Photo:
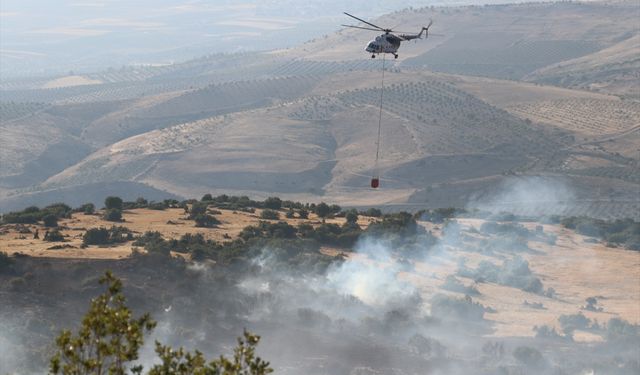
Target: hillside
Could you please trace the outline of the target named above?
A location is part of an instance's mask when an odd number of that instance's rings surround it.
[[[348,224],[345,212],[327,205],[334,211],[324,223],[318,216],[318,207],[283,201],[278,220],[262,219],[265,208],[276,201],[254,202],[244,198],[222,196],[203,201],[151,203],[141,200],[125,204],[144,207],[124,209],[122,222],[104,221],[102,209],[91,215],[76,211],[57,221],[61,239],[45,242],[45,233],[56,231],[37,223],[0,225],[0,249],[14,256],[0,259],[0,292],[9,303],[0,307],[1,323],[20,341],[21,352],[3,365],[38,367],[41,361],[20,362],[31,356],[46,357],[43,344],[64,324],[83,313],[84,299],[96,293],[95,276],[108,267],[124,278],[132,304],[159,317],[162,339],[189,345],[209,342],[206,352],[220,347],[239,326],[256,330],[266,339],[265,354],[280,372],[319,374],[328,367],[345,374],[360,366],[384,369],[389,365],[370,356],[378,350],[399,361],[397,372],[410,375],[419,362],[434,368],[453,362],[455,366],[474,367],[479,348],[499,344],[508,352],[521,345],[539,349],[552,367],[568,369],[609,368],[611,345],[618,345],[610,324],[622,321],[621,339],[633,340],[640,319],[639,276],[640,253],[587,234],[590,222],[580,218],[564,218],[560,223],[538,222],[530,218],[509,216],[477,218],[485,214],[438,210],[413,216],[402,212],[379,216],[375,211],[361,212]],[[199,205],[220,222],[208,228],[195,226],[190,215]],[[488,375],[497,366],[530,366],[509,359],[511,355],[481,362]],[[619,362],[630,367],[634,353],[633,345],[615,352]],[[415,336],[428,337],[436,352],[416,352]],[[99,228],[111,233],[112,244],[90,244]],[[343,358],[333,345],[352,351],[364,345],[365,354]],[[284,332],[306,339],[299,348],[281,339]],[[24,307],[24,321],[10,318],[11,309]],[[348,325],[355,336],[345,342],[341,327]],[[583,355],[593,349],[596,354],[585,362]],[[632,232],[639,223],[624,222]],[[299,217],[307,207],[311,212],[308,218]],[[562,359],[553,353],[563,347]],[[357,233],[357,241],[346,233]],[[459,343],[473,343],[473,349]],[[442,352],[462,354],[453,357]],[[620,221],[609,228],[620,228]],[[60,205],[48,209],[67,209]],[[361,337],[371,344],[359,343]]]
[[[567,87],[584,89],[613,94],[638,100],[640,92],[638,88],[640,84],[639,78],[636,72],[640,69],[640,35],[636,35],[627,38],[612,46],[582,57],[562,62],[537,70],[526,77],[527,80],[547,84],[555,84]]]
[[[403,45],[399,60],[389,61],[382,116],[381,190],[366,189],[374,168],[381,61],[368,58],[361,48],[373,35],[361,30],[343,30],[287,50],[208,55],[194,60],[172,64],[125,67],[73,77],[0,82],[0,158],[0,211],[22,207],[34,199],[45,204],[62,197],[80,205],[78,193],[97,203],[108,184],[129,199],[152,192],[158,198],[183,197],[232,190],[263,198],[273,191],[293,199],[316,200],[327,199],[355,205],[404,205],[411,207],[466,206],[473,196],[487,194],[512,179],[541,176],[568,184],[578,199],[566,205],[570,211],[596,215],[637,217],[639,103],[622,88],[635,86],[627,76],[637,54],[633,3],[558,3],[406,9],[383,16],[374,22],[412,29],[434,18],[433,38]],[[568,74],[597,84],[548,80]],[[548,214],[566,212],[547,204]]]

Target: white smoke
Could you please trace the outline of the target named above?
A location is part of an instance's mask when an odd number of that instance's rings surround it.
[[[330,269],[327,275],[328,285],[340,293],[354,296],[366,304],[373,306],[385,306],[397,301],[405,300],[415,295],[416,291],[415,286],[398,278],[398,274],[403,270],[391,255],[391,244],[383,240],[366,237],[358,242],[354,250],[359,256],[349,258],[346,262]]]
[[[575,205],[575,194],[568,181],[558,177],[527,176],[523,177],[511,177],[504,180],[497,190],[483,196],[473,196],[467,204],[468,208],[491,212],[508,212],[517,214],[537,216],[552,215],[558,215],[568,211],[568,209]]]

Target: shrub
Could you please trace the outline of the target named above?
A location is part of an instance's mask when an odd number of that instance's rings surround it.
[[[514,349],[513,354],[514,358],[524,365],[528,367],[539,368],[544,367],[545,362],[543,357],[541,353],[536,349],[531,347],[521,346]]]
[[[431,311],[433,315],[442,319],[451,319],[463,321],[475,322],[484,320],[484,313],[489,310],[479,303],[475,302],[468,296],[463,299],[459,299],[451,298],[441,294],[438,294],[431,299]]]
[[[474,295],[478,295],[481,293],[473,286],[467,287],[454,276],[450,275],[446,277],[445,281],[442,286],[443,289],[472,296]]]
[[[122,210],[123,208],[123,200],[119,197],[114,196],[110,196],[105,199],[105,208],[108,210],[114,209],[118,210]]]
[[[128,228],[121,226],[112,226],[109,230],[103,227],[97,228],[92,228],[86,231],[83,237],[83,245],[106,245],[116,243],[120,243],[133,240],[133,233]]]
[[[276,211],[269,209],[264,209],[261,213],[260,217],[262,218],[260,219],[271,220],[278,220],[279,218],[279,213]]]
[[[287,211],[285,215],[287,219],[293,219],[295,216],[295,212],[291,209]]]
[[[317,215],[324,220],[332,211],[330,206],[323,202],[322,202],[315,207],[315,211],[316,215]]]
[[[58,226],[58,219],[55,215],[51,214],[47,214],[42,218],[44,226],[47,227],[53,228]]]
[[[309,212],[305,209],[300,209],[298,212],[299,218],[302,219],[308,219]]]
[[[165,202],[152,202],[147,205],[148,210],[149,209],[154,210],[164,210],[168,208],[168,204]]]
[[[640,340],[640,326],[632,324],[626,321],[619,318],[611,318],[607,324],[606,329],[606,336],[607,340],[626,340],[630,339],[635,340]]]
[[[109,231],[105,228],[102,227],[98,228],[92,228],[86,231],[83,237],[83,245],[102,245],[109,244]]]
[[[358,216],[357,211],[353,210],[349,210],[345,215],[346,222],[349,223],[355,224],[358,220]]]
[[[195,220],[198,217],[206,214],[208,206],[206,203],[194,202],[196,203],[193,203],[189,212],[189,219]]]
[[[562,338],[562,336],[558,334],[555,328],[545,325],[541,325],[543,326],[534,326],[533,331],[536,332],[535,338],[557,339]]]
[[[95,213],[95,205],[92,203],[85,203],[87,204],[83,204],[80,208],[80,211],[84,213],[86,215],[91,215]]]
[[[562,330],[566,335],[571,336],[575,330],[583,330],[589,328],[591,321],[580,312],[578,314],[568,315],[561,315],[558,319]]]
[[[280,198],[276,197],[270,197],[265,200],[263,204],[265,208],[274,210],[278,210],[282,208],[282,201]]]
[[[198,227],[211,228],[221,223],[218,219],[211,215],[207,214],[199,214],[201,215],[196,216],[194,220],[195,220],[195,226]]]
[[[56,229],[55,229],[46,233],[43,239],[44,241],[53,242],[62,242],[66,240],[60,231]]]
[[[103,217],[103,219],[107,221],[118,222],[122,221],[122,211],[119,209],[112,208],[107,210],[106,211]]]
[[[211,194],[208,193],[204,195],[203,196],[201,199],[202,202],[208,202],[213,201],[213,198]]]
[[[378,217],[382,216],[382,211],[376,208],[370,208],[363,212],[362,213],[363,216],[374,217]]]

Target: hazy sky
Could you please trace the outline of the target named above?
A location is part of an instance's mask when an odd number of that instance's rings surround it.
[[[288,47],[339,29],[341,23],[349,22],[341,12],[346,11],[368,18],[411,6],[424,6],[432,4],[458,4],[466,1],[439,1],[413,0],[403,2],[383,0],[356,0],[346,3],[341,0],[274,0],[241,2],[224,0],[209,1],[151,0],[128,1],[120,0],[63,0],[59,1],[37,0],[1,0],[0,5],[0,78],[53,74],[72,70],[84,72],[130,64],[165,63],[184,60],[212,53],[270,49]]]

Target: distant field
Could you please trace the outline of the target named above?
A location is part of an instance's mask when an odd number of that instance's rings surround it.
[[[564,99],[566,100],[544,101],[534,103],[509,106],[507,109],[521,117],[554,125],[573,132],[590,136],[605,136],[609,134],[626,131],[639,126],[640,112],[640,103],[632,101],[614,100],[580,99]]]

